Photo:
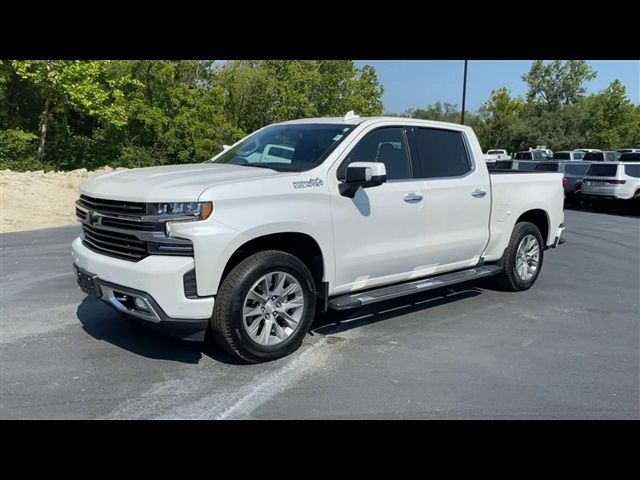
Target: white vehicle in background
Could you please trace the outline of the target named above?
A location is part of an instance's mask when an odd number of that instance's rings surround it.
[[[485,161],[490,164],[498,161],[505,160],[510,160],[511,158],[506,149],[489,149],[484,156]]]
[[[554,152],[553,156],[553,160],[576,161],[582,161],[585,155],[585,152],[579,151],[573,151],[558,151]]]
[[[622,154],[625,153],[640,153],[640,148],[623,148],[616,151]]]
[[[589,153],[595,152],[599,152],[603,151],[599,149],[594,149],[582,148],[580,149],[574,149],[574,151]]]
[[[135,319],[188,340],[203,340],[208,328],[223,349],[251,363],[283,357],[299,348],[318,310],[352,308],[492,275],[508,292],[530,289],[540,274],[546,249],[559,245],[564,226],[562,173],[489,172],[474,130],[463,125],[404,118],[360,118],[351,112],[343,118],[304,119],[266,126],[221,152],[209,162],[118,171],[89,180],[81,186],[75,211],[83,231],[72,243],[72,258],[80,288]]]
[[[597,209],[605,209],[621,201],[625,203],[633,202],[632,207],[640,208],[640,161],[613,162],[592,163],[584,177],[582,185],[581,196],[584,201],[591,204]]]

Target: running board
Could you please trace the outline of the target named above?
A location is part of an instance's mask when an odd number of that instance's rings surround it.
[[[329,308],[336,310],[343,310],[361,307],[366,305],[412,294],[456,284],[480,278],[494,275],[500,272],[501,268],[495,265],[484,265],[481,266],[459,271],[421,279],[405,283],[382,287],[375,289],[357,293],[342,295],[329,299]]]

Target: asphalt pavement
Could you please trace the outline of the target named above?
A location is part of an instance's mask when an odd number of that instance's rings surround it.
[[[300,350],[291,356],[265,365],[242,365],[212,343],[196,344],[172,339],[129,320],[100,301],[85,296],[76,285],[71,265],[70,244],[79,231],[76,226],[0,235],[0,419],[168,418],[347,419],[580,419],[640,419],[640,218],[623,214],[566,211],[567,243],[546,253],[540,278],[531,290],[519,293],[500,292],[486,279],[341,313],[330,312],[317,320]]]

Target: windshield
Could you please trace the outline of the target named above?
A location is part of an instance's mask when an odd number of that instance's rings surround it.
[[[344,139],[355,127],[355,125],[333,124],[289,124],[269,126],[247,137],[234,147],[209,162],[267,168],[280,171],[302,172],[318,166]]]
[[[553,159],[567,160],[571,160],[571,157],[570,152],[555,152],[553,156]]]
[[[490,155],[493,154],[502,154],[506,153],[502,150],[490,150],[486,153]]]

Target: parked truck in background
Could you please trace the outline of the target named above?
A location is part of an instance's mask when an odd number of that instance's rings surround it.
[[[76,209],[83,233],[72,242],[72,257],[80,288],[127,315],[186,339],[203,340],[208,327],[222,348],[249,362],[267,361],[287,355],[299,347],[318,310],[354,308],[384,300],[492,275],[506,291],[528,290],[539,277],[546,248],[558,246],[564,227],[562,175],[557,173],[488,172],[478,140],[470,126],[405,118],[361,118],[351,113],[344,117],[297,120],[263,127],[205,163],[144,168],[110,173],[83,183]]]
[[[494,164],[498,161],[510,160],[512,158],[508,154],[507,150],[503,149],[489,149],[484,156],[485,162],[490,165]]]

